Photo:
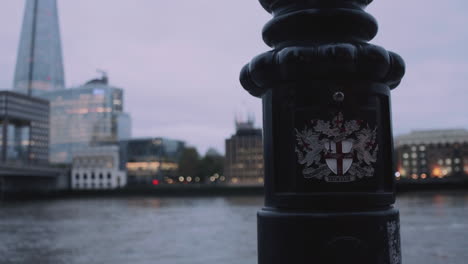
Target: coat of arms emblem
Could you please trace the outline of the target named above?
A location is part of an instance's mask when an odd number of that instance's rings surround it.
[[[301,130],[296,129],[296,140],[297,142],[295,150],[297,154],[299,164],[303,166],[302,174],[306,178],[313,178],[330,182],[349,182],[366,177],[372,177],[374,174],[374,164],[377,159],[378,145],[376,141],[377,128],[371,128],[361,120],[353,120],[345,121],[340,111],[331,121],[319,120],[312,120],[310,128],[307,126]]]

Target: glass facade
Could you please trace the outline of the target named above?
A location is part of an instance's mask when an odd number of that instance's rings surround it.
[[[122,89],[107,85],[107,80],[93,80],[82,86],[70,89],[61,90],[44,94],[41,96],[50,100],[51,113],[50,120],[51,131],[50,132],[51,139],[50,146],[50,161],[54,163],[71,163],[71,153],[75,151],[92,145],[116,143],[130,134],[130,119],[129,115],[123,112],[123,93]]]
[[[177,177],[178,165],[179,159],[185,147],[185,143],[182,141],[174,140],[163,138],[149,138],[145,139],[134,139],[121,141],[120,145],[121,157],[121,164],[126,164],[126,166],[128,177],[128,185],[146,185],[153,184],[155,180],[162,183],[166,183],[173,182]]]
[[[58,16],[56,0],[26,0],[22,29],[18,51],[16,67],[14,79],[14,90],[23,93],[27,93],[29,88],[31,88],[32,95],[41,95],[46,92],[63,89],[64,87],[64,75]]]
[[[1,148],[0,155],[1,162],[14,163],[44,164],[48,163],[49,125],[49,102],[41,99],[26,96],[22,94],[6,91],[0,92],[0,144]]]
[[[118,128],[118,134],[119,140],[125,140],[130,139],[132,134],[131,131],[132,124],[130,115],[127,113],[122,113],[118,115],[118,121],[117,119],[118,125],[117,130]]]

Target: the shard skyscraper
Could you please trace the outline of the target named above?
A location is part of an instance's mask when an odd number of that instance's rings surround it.
[[[64,74],[58,15],[56,0],[26,0],[25,10],[18,52],[17,61],[14,79],[14,91],[29,94],[35,96],[40,96],[46,92],[64,89]]]

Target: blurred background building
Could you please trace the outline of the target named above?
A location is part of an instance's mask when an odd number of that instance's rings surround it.
[[[68,169],[49,166],[50,112],[50,102],[40,98],[44,93],[64,89],[64,79],[62,55],[58,22],[57,6],[55,0],[27,0],[26,2],[18,52],[13,87],[13,91],[0,92],[0,117],[1,121],[0,135],[1,139],[0,164],[0,193],[10,193],[14,195],[23,195],[29,193],[40,193],[69,189]]]
[[[396,137],[395,141],[396,149],[395,149],[397,165],[397,170],[396,175],[398,179],[424,180],[429,179],[435,179],[468,180],[468,131],[464,129],[455,129],[453,130],[438,130],[416,131]]]
[[[121,163],[119,148],[118,146],[95,146],[79,150],[72,154],[71,189],[78,190],[107,189],[112,189],[121,188],[125,186],[127,182],[127,174],[125,168],[125,163]]]
[[[242,121],[236,120],[236,134],[225,140],[226,153],[224,173],[228,183],[232,185],[263,185],[263,154],[262,129],[254,128],[254,121],[252,117],[249,117],[247,121]]]
[[[67,169],[51,167],[48,162],[49,140],[49,102],[45,100],[10,91],[0,91],[0,197],[5,196],[13,196],[52,192],[60,190],[68,189],[69,185]]]
[[[41,95],[46,92],[64,89],[64,74],[60,34],[56,0],[27,0],[26,2],[18,52],[14,81],[14,91],[34,95]]]
[[[21,164],[32,164],[41,165],[48,164],[49,130],[49,102],[45,100],[9,91],[0,91],[0,129],[1,145],[0,158],[2,162]]]
[[[107,76],[104,74],[102,78],[92,80],[81,86],[69,89],[59,90],[42,94],[42,97],[50,100],[50,161],[53,163],[67,163],[71,162],[71,153],[83,148],[104,143],[108,144],[113,143],[117,144],[119,140],[131,138],[131,122],[130,117],[127,113],[123,112],[123,90],[108,84]]]
[[[128,186],[144,186],[164,184],[172,184],[178,182],[179,177],[178,173],[179,167],[179,160],[185,148],[185,142],[181,141],[157,137],[159,138],[146,138],[122,140],[120,143],[121,162],[126,164],[128,176]]]

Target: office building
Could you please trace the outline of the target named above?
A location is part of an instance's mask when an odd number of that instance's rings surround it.
[[[98,146],[85,148],[79,151],[73,152],[72,157],[71,186],[72,190],[84,190],[107,189],[112,189],[121,188],[125,186],[127,182],[127,177],[125,169],[125,164],[122,164],[119,155],[119,147],[117,146],[107,145],[109,146]]]
[[[247,122],[236,121],[236,134],[225,141],[226,153],[224,173],[228,183],[232,185],[262,185],[264,172],[263,169],[263,154],[262,131],[261,129],[254,128],[254,122],[251,117]]]
[[[108,84],[107,76],[104,75],[101,79],[94,79],[81,86],[69,89],[60,90],[43,94],[42,96],[50,101],[51,114],[50,115],[50,161],[54,163],[69,163],[71,160],[71,153],[80,149],[95,145],[117,143],[121,139],[129,138],[131,136],[130,127],[131,122],[128,114],[123,112],[123,90]]]
[[[20,197],[27,194],[48,193],[55,191],[68,189],[69,184],[68,170],[63,168],[54,168],[49,166],[49,128],[50,106],[49,101],[39,98],[43,93],[64,88],[64,79],[56,0],[26,0],[24,17],[18,50],[16,67],[13,86],[13,91],[0,91],[0,194]]]
[[[30,164],[39,165],[48,163],[49,123],[49,102],[45,100],[9,91],[0,91],[0,130],[1,144],[0,159],[3,163],[18,164]]]
[[[395,141],[396,148],[395,149],[397,169],[396,175],[398,179],[424,180],[431,178],[467,179],[468,169],[468,131],[464,129],[455,129],[453,130],[439,130],[415,131],[408,134],[397,137]]]
[[[54,91],[64,89],[64,74],[60,35],[57,6],[56,0],[26,0],[23,22],[18,50],[16,67],[14,79],[14,91],[35,96],[39,96],[46,92]]]
[[[121,159],[126,165],[128,176],[128,186],[139,186],[165,184],[172,184],[178,181],[179,175],[177,174],[179,166],[179,161],[186,144],[182,141],[163,138],[143,138],[141,139],[134,139],[124,140],[120,142]]]

